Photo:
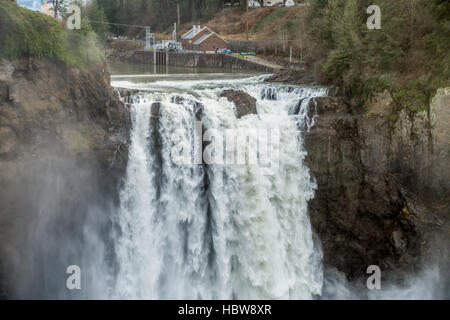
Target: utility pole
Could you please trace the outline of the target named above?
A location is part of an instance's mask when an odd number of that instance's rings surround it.
[[[145,50],[150,50],[151,48],[151,29],[148,25],[146,28],[145,26],[146,32],[146,41]]]
[[[249,28],[248,28],[249,26],[248,21],[249,17],[248,15],[249,11],[248,0],[246,0],[246,37],[248,42],[249,38]]]
[[[181,25],[180,14],[180,5],[178,1],[177,6],[177,16],[178,20],[177,18],[178,25]]]
[[[176,42],[177,42],[177,23],[174,23],[173,37],[173,41]]]
[[[293,52],[292,43],[290,46],[290,63],[292,63],[292,56]]]

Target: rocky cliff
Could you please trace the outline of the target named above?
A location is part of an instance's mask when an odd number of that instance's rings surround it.
[[[29,259],[38,260],[30,254],[30,245],[38,246],[36,239],[43,238],[33,233],[48,232],[52,228],[52,234],[64,232],[68,241],[78,241],[83,233],[83,221],[99,216],[92,212],[92,207],[105,209],[110,203],[118,203],[118,186],[126,168],[130,122],[129,111],[109,84],[109,75],[101,64],[82,68],[69,67],[50,59],[28,59],[11,62],[3,60],[0,64],[0,201],[1,205],[0,224],[0,274],[19,287],[20,281],[14,277],[28,278],[40,270],[35,263],[34,268],[25,274],[18,275],[14,270],[19,268],[13,261],[21,261],[21,272]],[[6,283],[0,283],[0,287],[7,296],[21,295],[20,288],[14,288],[15,292],[8,292]],[[41,250],[42,259],[50,259],[44,253],[52,251],[48,247]],[[28,297],[33,295],[29,288],[22,288]],[[55,225],[45,224],[50,221],[55,221]],[[62,247],[62,243],[53,244]]]
[[[0,159],[2,163],[12,162],[37,152],[41,146],[57,147],[75,157],[89,161],[98,167],[98,174],[106,174],[113,182],[124,169],[127,158],[127,147],[130,124],[130,116],[128,108],[120,100],[118,94],[109,86],[109,75],[104,66],[86,67],[84,69],[72,68],[48,59],[34,59],[11,62],[4,61],[0,66]],[[112,174],[117,170],[119,174]]]
[[[316,98],[310,101],[311,114],[316,113],[316,125],[305,135],[305,142],[308,153],[307,163],[318,186],[315,198],[310,203],[310,213],[313,224],[322,241],[325,263],[336,267],[352,278],[365,274],[367,266],[374,264],[380,266],[382,270],[407,270],[416,271],[427,262],[435,261],[448,268],[448,245],[450,238],[450,211],[449,207],[450,149],[450,89],[441,89],[437,93],[428,112],[395,111],[393,99],[387,91],[377,95],[363,108],[358,110],[341,98],[330,97]]]

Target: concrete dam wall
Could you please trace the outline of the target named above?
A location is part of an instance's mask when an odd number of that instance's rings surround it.
[[[162,52],[140,51],[136,51],[132,58],[133,61],[141,63],[146,63],[150,64],[179,66],[199,68],[206,67],[212,67],[228,69],[249,70],[260,72],[274,72],[273,68],[254,62],[232,56],[227,54],[205,53],[195,53],[173,52]]]

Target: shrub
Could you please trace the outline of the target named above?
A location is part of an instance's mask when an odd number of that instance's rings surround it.
[[[46,15],[23,8],[13,3],[7,2],[0,2],[0,57],[12,60],[20,58],[37,57],[51,57],[70,65],[76,65],[99,62],[103,59],[101,54],[96,45],[96,38],[87,20],[82,20],[82,26],[81,30],[64,30],[55,19]]]
[[[313,45],[311,59],[315,70],[320,70],[320,76],[329,82],[343,87],[348,94],[360,98],[360,106],[375,92],[389,90],[399,105],[414,111],[423,109],[428,105],[437,88],[449,85],[450,73],[450,1],[432,0],[400,0],[396,1],[380,0],[376,3],[382,8],[382,30],[367,30],[366,25],[366,9],[374,1],[366,0],[313,0],[308,14],[309,36]]]

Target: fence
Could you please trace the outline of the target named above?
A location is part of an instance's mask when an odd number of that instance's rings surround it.
[[[305,55],[305,46],[302,40],[297,40],[233,40],[228,40],[229,45],[229,49],[235,52],[254,52],[258,54],[269,55],[282,56],[289,57],[292,53],[292,57],[302,59]]]

